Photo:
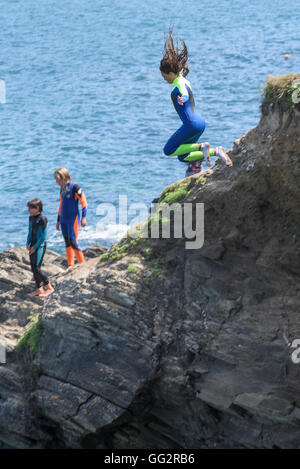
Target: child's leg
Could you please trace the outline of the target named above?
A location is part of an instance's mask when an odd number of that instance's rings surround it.
[[[205,128],[204,124],[202,129],[195,133],[195,130],[187,126],[184,125],[176,131],[171,137],[168,141],[164,148],[165,154],[169,156],[178,156],[178,159],[183,162],[188,162],[201,160],[205,158],[206,162],[210,165],[210,155],[212,156],[215,154],[213,150],[210,152],[210,146],[208,142],[204,143],[198,143],[198,140],[202,134]]]
[[[209,142],[202,143],[198,143],[198,140],[204,131],[205,127],[197,133],[191,136],[191,129],[187,126],[183,125],[173,134],[164,147],[164,151],[167,156],[177,156],[180,161],[187,163],[200,160],[205,158],[208,165],[210,164],[210,156],[217,156],[228,166],[232,166],[232,162],[228,155],[225,151],[223,147],[217,147],[211,150]]]
[[[179,155],[178,154],[179,158],[177,158],[181,161],[186,162],[190,162],[199,160],[204,159],[205,155],[204,152],[200,151],[194,151],[187,154]],[[209,150],[208,154],[206,159],[208,159],[208,156],[214,156],[216,155],[215,150]]]
[[[39,248],[37,251],[37,264],[36,269],[37,277],[39,278],[39,282],[40,286],[46,286],[49,284],[49,280],[47,274],[43,271],[41,269],[42,264],[46,250],[46,244],[43,248]]]
[[[203,150],[203,152],[199,151],[190,152],[188,155],[179,155],[178,158],[180,161],[187,162],[191,162],[199,160],[205,158],[208,163],[210,163],[210,156],[216,156],[220,158],[227,166],[232,166],[232,162],[230,158],[226,152],[223,147],[216,147],[215,149],[209,150],[208,149],[209,144],[208,143],[204,143],[204,144],[200,144],[198,145],[202,148],[205,144],[207,146]],[[183,146],[182,144],[181,147]]]
[[[42,248],[37,249],[34,253],[30,255],[30,259],[31,267],[33,273],[37,288],[37,290],[29,295],[30,296],[39,296],[44,293],[43,286],[44,285],[48,285],[49,281],[47,276],[41,269],[41,267],[46,248],[46,246]]]
[[[39,274],[43,282],[44,287],[44,291],[38,296],[43,298],[50,295],[54,290],[54,289],[50,283],[48,277],[41,269],[42,264],[43,260],[46,250],[46,246],[45,246],[42,252],[42,254],[38,264]]]
[[[78,263],[83,263],[84,261],[84,256],[82,251],[79,246],[78,242],[79,228],[79,219],[77,216],[74,223],[74,227],[75,243],[76,248],[74,249],[75,253]]]
[[[40,283],[40,281],[37,269],[37,251],[33,252],[35,253],[30,254],[30,261],[31,269],[33,274],[37,289],[35,292],[28,294],[28,296],[36,296],[40,293],[42,293],[42,286]]]
[[[206,163],[210,166],[210,156],[213,156],[217,153],[214,149],[210,151],[210,145],[208,142],[200,143],[196,142],[202,133],[196,135],[194,139],[189,140],[194,140],[194,144],[187,141],[184,144],[180,145],[174,153],[174,155],[177,155],[180,161],[188,162],[197,161],[205,158]],[[185,152],[190,148],[190,153]]]
[[[167,142],[164,147],[164,151],[165,155],[170,156],[182,154],[186,154],[192,151],[199,150],[198,144],[196,143],[199,138],[203,132],[205,127],[202,129],[197,130],[194,128],[187,125],[182,125],[170,138]],[[178,148],[184,144],[184,152],[177,153]]]
[[[70,228],[69,230],[69,225],[66,223],[61,223],[61,230],[65,241],[66,251],[67,262],[69,267],[70,267],[74,265],[74,253],[73,249],[71,245],[71,241],[69,236]]]
[[[75,250],[75,253],[78,263],[83,263],[84,261],[84,255],[82,251],[80,250]]]
[[[68,240],[70,252],[70,256],[72,251],[73,260],[73,264],[68,264],[73,266],[74,262],[74,256],[75,254],[78,262],[79,263],[83,263],[84,261],[84,256],[80,247],[78,243],[79,225],[79,220],[78,216],[77,216],[74,221],[69,224],[68,225]]]
[[[216,156],[218,156],[223,162],[225,164],[230,167],[233,165],[233,164],[229,156],[226,151],[225,151],[223,147],[220,146],[215,149],[216,151]]]
[[[68,266],[70,267],[74,265],[75,261],[74,251],[71,245],[71,241],[68,237],[68,239],[66,239],[66,254]]]

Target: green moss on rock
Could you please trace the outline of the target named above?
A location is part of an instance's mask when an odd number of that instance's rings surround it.
[[[141,236],[139,236],[135,239],[131,239],[128,235],[128,237],[124,237],[120,242],[120,243],[113,245],[109,251],[101,256],[100,261],[101,262],[107,262],[111,263],[115,261],[119,260],[128,255],[130,250],[134,247],[145,242],[147,240]]]
[[[190,184],[190,180],[184,180],[177,183],[167,187],[161,194],[160,198],[159,199],[159,203],[160,205],[165,203],[170,204],[172,204],[178,202],[183,199],[186,195]]]
[[[41,335],[42,337],[43,328],[41,318],[38,314],[33,320],[22,336],[19,338],[17,346],[20,348],[25,346],[29,347],[34,355],[36,354],[40,341]]]
[[[295,108],[297,104],[294,98],[295,94],[294,93],[300,86],[300,74],[291,73],[291,74],[280,76],[270,76],[267,78],[266,85],[263,91],[262,109],[267,106],[273,103],[279,105],[282,110],[284,111]],[[300,88],[299,91],[300,94]]]

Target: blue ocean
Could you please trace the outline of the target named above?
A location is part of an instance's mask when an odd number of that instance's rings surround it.
[[[181,123],[170,100],[171,87],[160,77],[159,64],[162,57],[165,36],[172,27],[176,38],[184,38],[189,50],[189,76],[197,108],[206,121],[206,129],[202,137],[213,146],[222,145],[229,150],[235,141],[259,122],[261,96],[267,76],[300,71],[300,3],[281,0],[185,0],[150,1],[139,0],[1,0],[0,17],[0,85],[5,88],[5,97],[0,104],[0,163],[1,199],[3,204],[0,237],[0,250],[25,245],[28,227],[27,201],[38,196],[44,202],[44,213],[49,220],[48,248],[64,253],[63,237],[55,228],[59,199],[59,189],[53,177],[56,168],[65,167],[85,192],[88,203],[88,226],[80,231],[79,241],[82,249],[96,243],[109,247],[123,236],[136,208],[143,204],[148,208],[165,186],[184,177],[186,166],[177,160],[163,155],[163,145]],[[128,220],[119,211],[120,197],[128,208]]]

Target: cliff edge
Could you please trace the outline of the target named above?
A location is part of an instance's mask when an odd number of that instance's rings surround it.
[[[31,278],[26,251],[20,248],[0,254],[0,343],[7,346],[7,363],[0,366],[0,447],[35,448],[300,448],[300,363],[292,359],[294,341],[300,338],[300,216],[299,211],[300,183],[300,104],[290,102],[290,76],[283,81],[272,83],[272,90],[266,91],[259,125],[235,142],[229,154],[235,166],[228,168],[217,162],[213,168],[180,181],[165,189],[160,197],[159,202],[205,203],[205,241],[202,249],[186,249],[185,238],[158,239],[126,238],[106,252],[95,247],[86,263],[63,276],[63,257],[48,252],[46,267],[56,283],[55,293],[45,300],[26,300]]]

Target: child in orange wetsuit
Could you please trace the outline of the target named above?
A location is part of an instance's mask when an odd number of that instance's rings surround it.
[[[84,262],[84,255],[78,244],[79,222],[80,222],[79,201],[81,204],[82,209],[81,226],[86,227],[87,203],[86,198],[84,193],[80,187],[72,181],[70,174],[66,168],[60,168],[55,171],[54,177],[57,183],[61,188],[60,195],[60,203],[58,213],[57,224],[56,226],[57,230],[61,230],[65,240],[68,268],[73,267],[75,260],[75,254],[79,264]]]

